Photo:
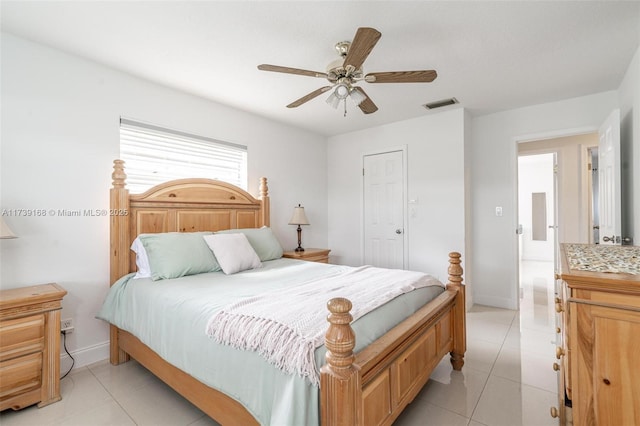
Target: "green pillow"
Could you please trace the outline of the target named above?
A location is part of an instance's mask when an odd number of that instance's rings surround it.
[[[283,254],[283,249],[277,238],[270,227],[264,227],[260,228],[247,228],[218,231],[215,233],[244,233],[249,242],[257,254],[261,261],[266,261],[281,258]]]
[[[155,281],[163,279],[177,278],[188,275],[219,271],[220,267],[212,252],[204,240],[203,235],[212,235],[212,232],[199,232],[189,233],[171,232],[169,233],[147,234],[138,235],[148,256],[151,273],[151,278]]]

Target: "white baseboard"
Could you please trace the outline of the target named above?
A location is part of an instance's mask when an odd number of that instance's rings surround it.
[[[510,299],[506,298],[487,296],[485,296],[474,294],[473,303],[476,304],[494,307],[513,310],[517,310],[518,308],[517,300]]]
[[[109,347],[109,340],[95,345],[83,348],[70,352],[75,362],[72,369],[83,367],[102,360],[108,359],[110,354]],[[61,351],[62,349],[60,366],[61,374],[63,374],[72,366],[72,360],[61,345]]]

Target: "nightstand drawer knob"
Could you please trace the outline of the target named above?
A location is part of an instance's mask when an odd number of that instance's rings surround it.
[[[553,363],[553,370],[555,371],[559,371],[560,369],[560,365],[557,363]]]
[[[566,353],[562,347],[557,347],[556,350],[556,358],[559,359]]]

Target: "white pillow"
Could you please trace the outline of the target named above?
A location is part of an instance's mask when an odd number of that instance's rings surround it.
[[[151,270],[147,254],[143,244],[142,243],[138,236],[134,241],[131,246],[131,250],[136,253],[136,260],[137,270],[136,274],[132,279],[147,278],[151,277]]]
[[[230,234],[221,234],[205,235],[204,240],[213,252],[220,266],[226,275],[250,269],[261,267],[262,265],[258,256],[246,237],[243,233],[234,233]]]

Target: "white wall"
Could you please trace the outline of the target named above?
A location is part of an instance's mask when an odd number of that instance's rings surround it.
[[[472,141],[468,155],[471,160],[471,205],[472,225],[471,234],[473,258],[472,262],[474,302],[503,308],[516,309],[518,305],[517,282],[517,238],[515,232],[517,225],[516,205],[517,181],[516,171],[517,143],[521,141],[541,139],[563,135],[583,133],[596,130],[612,110],[618,107],[617,92],[611,91],[562,101],[533,106],[472,118]],[[495,206],[503,206],[503,217],[495,217]]]
[[[2,48],[1,91],[2,104],[0,209],[85,209],[108,208],[111,182],[112,162],[119,154],[119,116],[124,116],[192,133],[248,146],[249,192],[257,195],[259,176],[269,177],[272,226],[286,249],[296,247],[296,228],[287,224],[296,204],[303,203],[311,224],[304,229],[304,241],[307,246],[327,247],[327,231],[326,138],[151,83],[74,56],[3,33],[1,37]],[[109,220],[105,217],[47,217],[3,217],[19,238],[12,240],[0,240],[1,259],[0,288],[13,288],[48,282],[58,282],[69,292],[63,302],[62,318],[74,318],[76,330],[68,339],[68,348],[79,357],[79,365],[107,357],[108,326],[94,317],[109,287]]]
[[[328,138],[328,174],[329,210],[328,239],[333,261],[340,264],[361,265],[362,225],[362,171],[363,155],[390,148],[406,145],[408,154],[408,200],[417,199],[419,203],[406,206],[415,208],[415,216],[409,215],[406,231],[408,239],[408,269],[430,272],[446,282],[449,251],[458,251],[465,254],[465,180],[464,147],[465,111],[461,108]]]

